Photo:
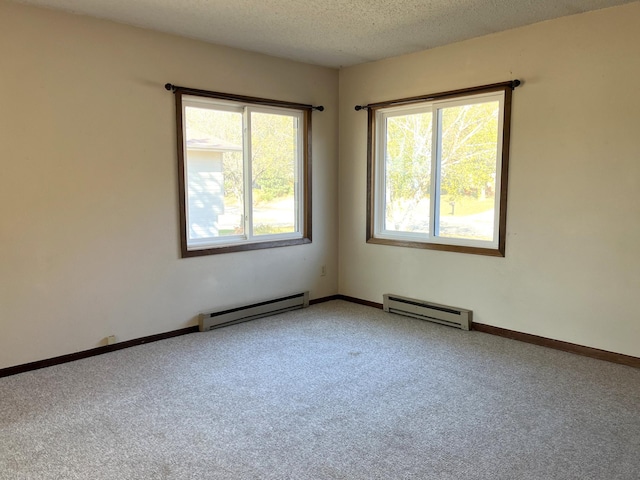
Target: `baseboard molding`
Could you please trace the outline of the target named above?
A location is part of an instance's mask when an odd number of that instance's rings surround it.
[[[60,356],[1,369],[0,370],[0,378],[43,368],[70,362],[123,349],[170,338],[196,332],[198,331],[198,325],[177,330],[153,335],[95,348],[75,353]]]
[[[198,332],[198,325],[186,328],[139,338],[74,353],[0,369],[0,378],[48,367],[66,363],[107,353],[131,347],[166,339],[191,333]],[[310,305],[326,302],[338,299],[344,299],[339,294],[308,301]]]
[[[117,343],[111,345],[107,345],[83,351],[28,363],[0,369],[0,378],[48,367],[70,362],[115,351],[131,347],[166,339],[191,333],[198,332],[198,325],[186,328],[139,338]],[[338,299],[346,299],[339,295],[334,295],[308,301],[310,305],[326,302]]]
[[[374,302],[357,298],[344,295],[338,295],[339,299],[350,302],[355,303],[362,305],[368,306],[379,309],[383,309],[383,304],[381,303]]]
[[[484,324],[473,322],[471,328],[473,330],[545,347],[572,353],[614,363],[640,368],[640,358],[585,346],[539,336],[533,335]],[[379,303],[369,301],[343,295],[335,295],[336,299],[344,300],[350,302],[382,309],[383,305]]]
[[[581,345],[520,332],[478,323],[473,323],[472,329],[477,331],[541,346],[589,357],[638,368],[640,368],[640,358],[585,346]]]
[[[341,295],[330,295],[332,296],[328,296],[315,299],[310,299],[309,301],[309,305],[313,305],[323,303],[334,300],[338,300],[340,296]]]
[[[335,294],[337,295],[333,295],[312,300],[310,300],[309,304],[312,305],[329,301],[336,300],[342,300],[367,306],[375,308],[382,309],[383,305],[380,303],[373,302],[339,294]]]
[[[640,358],[571,343],[474,322],[472,326],[472,330],[490,334],[567,352],[633,367],[640,368]],[[110,345],[103,346],[84,351],[0,369],[0,378],[74,361],[123,349],[187,334],[197,332],[198,325],[181,329],[130,340]],[[308,304],[313,305],[335,300],[340,300],[380,309],[384,308],[382,304],[345,295],[338,294],[310,300]]]

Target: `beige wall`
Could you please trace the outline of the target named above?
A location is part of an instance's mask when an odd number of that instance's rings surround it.
[[[100,346],[107,335],[115,334],[121,341],[193,325],[198,311],[309,289],[312,299],[337,293],[337,162],[338,71],[263,56],[89,18],[0,2],[0,112],[1,172],[0,176],[0,368]],[[189,259],[179,259],[174,97],[162,87],[166,82],[219,91],[323,105],[327,108],[313,117],[313,244]],[[327,276],[320,277],[321,264],[327,264]]]
[[[340,72],[340,121],[338,129],[338,72],[97,20],[0,2],[0,44],[3,48],[0,76],[0,163],[0,368],[92,348],[114,333],[121,341],[194,325],[197,312],[309,288],[313,299],[339,293],[381,303],[383,293],[390,292],[471,308],[480,322],[640,357],[640,317],[636,303],[640,285],[640,142],[638,138],[640,103],[640,36],[636,32],[640,17],[640,3],[561,19],[411,55],[345,69]],[[506,259],[365,244],[366,114],[352,109],[357,104],[502,81],[519,77],[526,82],[514,93],[507,249]],[[179,259],[174,110],[173,97],[161,87],[168,83],[327,106],[326,112],[313,114],[314,242],[309,245],[190,259]],[[321,264],[327,264],[327,277],[319,277]],[[340,136],[340,168],[338,173],[338,132]]]
[[[640,2],[624,6],[547,22],[423,52],[344,69],[340,76],[340,293],[381,303],[383,293],[395,293],[473,309],[476,321],[492,325],[640,357],[640,116]],[[505,81],[516,77],[525,81],[514,93],[513,104],[506,259],[365,244],[366,112],[354,112],[353,105]]]

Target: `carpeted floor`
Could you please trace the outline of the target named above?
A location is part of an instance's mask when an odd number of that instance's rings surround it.
[[[306,309],[204,333],[191,334],[54,367],[0,379],[0,480],[149,479],[430,479],[535,480],[572,479],[640,479],[640,370],[530,345],[477,332],[466,332],[335,300]]]

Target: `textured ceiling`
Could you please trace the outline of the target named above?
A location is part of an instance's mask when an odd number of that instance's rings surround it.
[[[563,16],[628,3],[633,0],[318,0],[314,1],[304,0],[16,0],[22,3],[64,10],[198,39],[214,43],[330,67],[347,66],[417,51]]]

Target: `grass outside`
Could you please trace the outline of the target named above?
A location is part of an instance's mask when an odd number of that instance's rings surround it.
[[[254,223],[253,230],[253,235],[266,235],[286,233],[294,233],[295,229],[293,217],[295,206],[295,200],[293,196],[288,196],[270,200],[272,201],[254,202],[253,219]],[[221,227],[218,232],[218,236],[226,236],[243,234],[236,228],[229,228],[233,226],[240,225],[242,213],[242,204],[232,197],[228,196],[224,198],[225,208],[225,215],[220,215]]]
[[[456,200],[453,216],[458,217],[473,215],[493,210],[494,206],[494,198],[490,197],[483,199],[479,199],[471,197],[463,197]],[[441,198],[440,211],[440,216],[452,216],[451,196],[443,195]]]
[[[257,235],[273,234],[286,233],[291,233],[295,230],[292,226],[275,226],[269,225],[262,224],[254,226],[254,234]],[[221,229],[218,233],[219,236],[237,235],[238,234],[235,230],[231,229]]]
[[[490,197],[483,199],[479,199],[472,197],[463,197],[456,200],[453,216],[452,214],[451,197],[448,195],[443,195],[440,200],[440,213],[441,217],[462,217],[474,215],[493,210],[494,206],[494,198]],[[286,233],[290,233],[294,230],[292,225],[272,225],[264,223],[260,223],[254,226],[254,235],[260,235]],[[223,236],[238,234],[236,230],[230,229],[221,229],[218,235]],[[284,199],[278,199],[272,203],[274,204],[278,201],[282,201]],[[267,206],[270,204],[267,203],[260,206]],[[288,197],[287,201],[292,200]]]

